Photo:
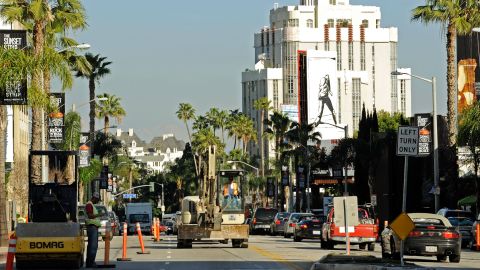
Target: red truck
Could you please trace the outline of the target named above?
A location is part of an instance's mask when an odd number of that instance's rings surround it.
[[[364,249],[368,246],[368,251],[374,251],[375,247],[375,243],[378,237],[379,227],[373,216],[373,211],[367,206],[359,206],[358,209],[359,224],[354,227],[354,232],[350,232],[349,235],[350,243],[359,245],[360,249]],[[326,221],[322,227],[321,247],[324,249],[333,249],[335,244],[344,243],[346,242],[346,236],[344,227],[336,226],[334,222],[334,208],[331,208]]]

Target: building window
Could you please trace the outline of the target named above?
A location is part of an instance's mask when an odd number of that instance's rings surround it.
[[[299,25],[299,20],[297,19],[289,19],[288,22],[288,26],[291,27],[298,27]]]
[[[293,94],[294,90],[294,80],[293,76],[289,76],[288,79],[288,92],[291,94]]]
[[[361,92],[360,87],[361,89],[361,83],[360,78],[353,78],[352,81],[352,110],[353,126],[353,130],[358,130],[359,127],[358,127],[361,115]]]
[[[400,80],[400,85],[401,103],[401,113],[404,115],[406,115],[406,83],[405,79],[401,79],[403,80]]]
[[[306,23],[307,28],[313,28],[313,20],[312,19],[308,19]]]
[[[363,21],[362,19],[362,25],[364,28],[368,28],[368,20],[364,19]]]
[[[336,0],[329,0],[329,4],[332,5],[336,5]]]
[[[342,57],[341,42],[337,42],[336,44],[337,54],[337,70],[342,70]]]
[[[365,71],[366,69],[365,51],[365,44],[363,41],[360,45],[360,59],[361,71]]]
[[[329,28],[334,28],[334,19],[328,19],[328,24]]]
[[[353,70],[354,69],[353,56],[354,58],[353,51],[353,42],[349,42],[348,45],[348,58],[349,66],[349,70]]]
[[[287,20],[283,20],[283,27],[287,27],[288,23],[287,25]]]
[[[278,80],[273,80],[273,104],[275,109],[278,110]]]
[[[380,28],[380,21],[378,18],[376,21],[376,28]]]
[[[337,25],[339,25],[339,27],[344,28],[348,27],[349,24],[351,24],[351,19],[338,19],[337,21]]]

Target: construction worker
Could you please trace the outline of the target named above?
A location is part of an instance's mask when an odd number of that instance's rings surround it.
[[[98,192],[94,192],[92,196],[90,201],[85,205],[86,217],[85,223],[87,227],[88,244],[87,248],[86,267],[89,268],[96,268],[95,259],[98,247],[98,228],[101,227],[101,222],[99,218],[101,215],[95,206],[100,200],[100,195]]]
[[[234,178],[233,176],[229,176],[229,180],[227,184],[226,182],[223,188],[224,204],[224,208],[227,206],[228,200],[233,201],[235,205],[235,207],[238,207],[238,196],[239,194],[238,185],[235,181],[234,183]]]

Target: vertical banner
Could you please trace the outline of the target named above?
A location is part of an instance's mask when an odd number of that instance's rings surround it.
[[[274,197],[275,193],[275,178],[273,177],[267,177],[267,196],[270,197]]]
[[[430,154],[431,150],[431,127],[432,123],[430,114],[415,114],[414,118],[416,126],[420,127],[419,128],[419,134],[418,155],[421,156],[427,156]]]
[[[458,81],[457,79],[458,85],[458,114],[461,114],[464,109],[472,105],[476,100],[475,77],[475,71],[477,64],[475,59],[464,59],[459,61],[458,66]]]
[[[113,192],[113,175],[110,173],[108,173],[108,183],[107,192]]]
[[[300,95],[306,95],[306,98],[300,97],[299,100],[305,100],[305,104],[301,104],[300,112],[301,118],[306,116],[306,120],[308,124],[313,124],[316,128],[314,129],[322,134],[322,140],[340,139],[344,137],[343,125],[338,122],[338,85],[336,58],[336,53],[332,51],[324,51],[308,50],[306,56],[306,84],[301,82],[299,84],[301,89],[306,87],[306,91],[300,89]]]
[[[297,180],[296,187],[301,189],[305,188],[305,171],[303,167],[298,167],[297,172]]]
[[[88,140],[89,136],[89,133],[81,133],[80,136],[79,155],[79,167],[88,167],[90,164],[90,148]]]
[[[288,167],[289,166],[282,166],[281,176],[281,180],[282,186],[289,186],[290,180],[290,173]]]
[[[48,142],[53,144],[62,143],[64,142],[64,132],[65,128],[64,126],[65,104],[65,93],[50,93],[50,103],[58,108],[56,111],[52,112],[48,115]]]
[[[11,81],[5,85],[1,86],[0,93],[0,105],[27,105],[27,82],[26,78],[21,80]],[[26,30],[0,30],[0,46],[5,49],[18,49],[16,50],[24,49],[27,45]]]

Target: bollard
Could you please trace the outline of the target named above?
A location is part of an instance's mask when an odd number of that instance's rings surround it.
[[[126,256],[127,244],[127,238],[128,234],[127,230],[128,228],[126,221],[123,225],[123,243],[122,254],[122,258],[117,258],[117,261],[131,261],[131,258],[127,258]]]
[[[477,221],[476,228],[476,250],[479,251],[480,251],[480,221]]]
[[[160,232],[159,233],[159,228],[157,226],[157,218],[155,218],[154,217],[153,222],[152,224],[154,233],[153,235],[153,239],[156,243],[158,240],[158,235]]]
[[[140,224],[138,221],[136,224],[136,228],[140,244],[141,248],[141,251],[137,252],[137,254],[150,254],[150,252],[149,251],[145,251],[143,239],[141,229]]]
[[[158,217],[157,219],[157,224],[156,222],[157,232],[158,232],[156,240],[158,242],[162,240],[160,238],[161,232],[160,220]]]
[[[9,244],[7,256],[6,265],[6,270],[13,270],[13,265],[15,256],[16,248],[16,241],[17,241],[15,233],[14,233],[10,236],[9,240]]]
[[[104,259],[104,264],[102,265],[97,265],[97,268],[114,268],[116,267],[115,264],[110,264],[109,251],[110,253],[110,240],[111,226],[109,222],[108,222],[106,226],[105,235],[105,240]]]

